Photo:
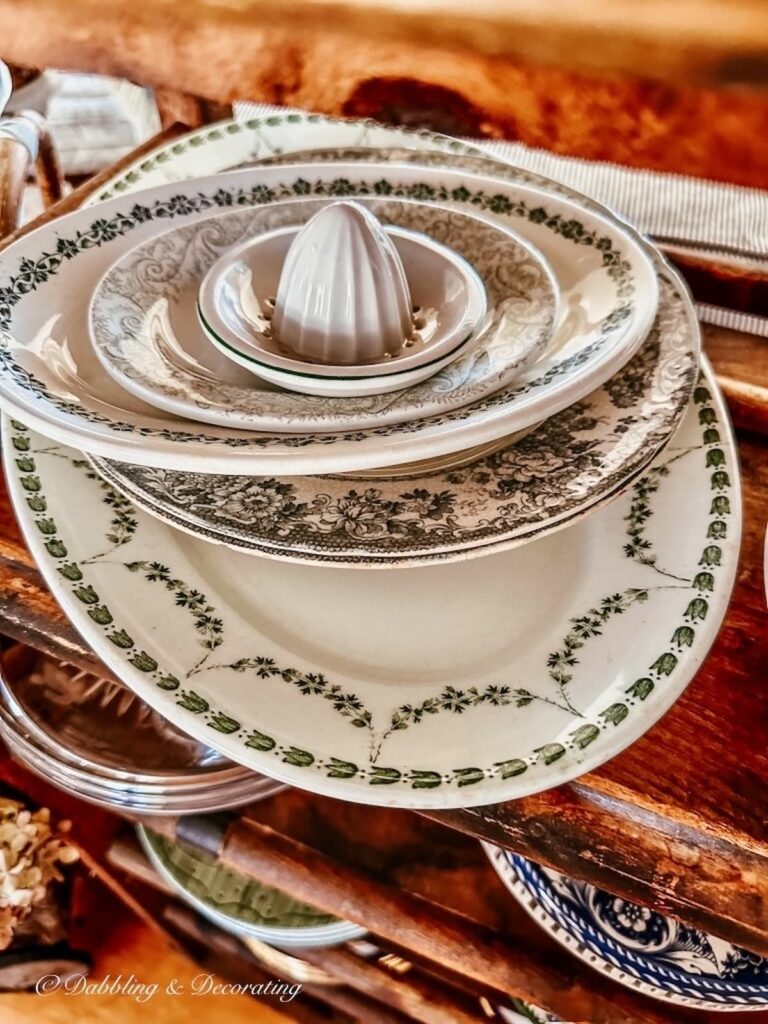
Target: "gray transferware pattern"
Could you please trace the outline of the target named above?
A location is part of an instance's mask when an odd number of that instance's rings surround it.
[[[258,385],[250,373],[234,368],[228,359],[220,357],[204,335],[196,317],[197,288],[207,271],[226,251],[249,237],[306,221],[333,199],[280,202],[255,209],[240,209],[166,232],[130,251],[111,268],[98,285],[91,306],[90,321],[95,350],[108,372],[140,397],[175,413],[229,426],[289,431],[364,429],[422,418],[465,405],[507,385],[544,351],[551,336],[557,311],[557,285],[541,255],[513,234],[479,218],[457,211],[409,201],[357,199],[385,222],[428,234],[466,258],[484,280],[492,317],[467,352],[424,382],[395,395],[376,395],[365,398],[328,398],[293,393]]]
[[[603,387],[538,427],[517,443],[464,466],[404,479],[319,477],[271,478],[188,473],[93,459],[95,467],[114,486],[153,514],[200,536],[244,550],[280,558],[360,566],[386,566],[471,552],[482,554],[523,541],[568,521],[611,495],[645,466],[672,434],[687,405],[697,373],[698,329],[687,297],[675,277],[668,273],[661,275],[662,301],[655,327],[639,354]]]

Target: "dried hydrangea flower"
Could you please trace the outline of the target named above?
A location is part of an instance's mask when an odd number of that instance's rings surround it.
[[[15,928],[31,911],[34,906],[43,901],[50,883],[62,880],[61,866],[76,861],[79,855],[77,849],[67,843],[61,836],[69,829],[69,823],[61,823],[56,832],[52,829],[49,809],[43,808],[31,812],[19,802],[0,797],[0,949],[6,948],[13,940]]]

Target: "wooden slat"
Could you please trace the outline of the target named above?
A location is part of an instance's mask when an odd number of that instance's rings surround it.
[[[259,986],[276,980],[272,972],[247,955],[236,938],[209,924],[184,906],[173,901],[164,909],[163,919],[184,942],[185,948],[201,968],[233,984]],[[290,1002],[282,1004],[276,999],[271,1004],[288,1018],[300,1024],[413,1024],[399,1014],[390,1014],[386,1008],[351,991],[340,992],[332,989],[306,985],[298,996]]]
[[[223,103],[244,99],[292,105],[327,113],[432,127],[458,135],[502,137],[572,155],[764,187],[768,184],[764,144],[768,123],[768,91],[743,89],[722,91],[692,84],[698,81],[718,82],[768,76],[768,7],[760,0],[647,0],[599,0],[598,5],[569,0],[533,4],[526,0],[463,0],[406,2],[399,0],[229,0],[153,0],[100,3],[95,0],[0,0],[0,57],[31,67],[57,67],[119,75],[152,87]]]
[[[741,312],[768,318],[768,273],[756,267],[746,267],[733,262],[729,263],[721,258],[708,258],[693,255],[673,243],[668,245],[661,241],[660,246],[683,274],[694,297],[703,302]]]
[[[20,222],[22,203],[30,161],[29,152],[21,142],[8,138],[0,138],[0,238],[15,230]]]
[[[223,862],[325,910],[367,926],[375,934],[407,951],[414,951],[499,997],[512,996],[539,1000],[546,1007],[568,1019],[587,1020],[594,1024],[669,1024],[684,1021],[687,1017],[657,1009],[653,1002],[580,974],[565,954],[555,954],[544,961],[510,936],[502,937],[487,928],[413,892],[406,891],[303,844],[256,821],[239,818],[221,836],[217,852]],[[164,821],[154,826],[168,835],[180,835],[188,841],[192,833],[188,824]]]
[[[768,338],[757,338],[724,328],[707,325],[704,329],[705,348],[717,371],[718,381],[727,399],[731,416],[736,427],[766,437],[768,433]],[[755,450],[754,457],[759,459],[761,454]]]
[[[126,156],[90,178],[84,183],[50,206],[34,219],[11,233],[0,238],[0,252],[7,248],[20,237],[63,215],[79,208],[88,198],[96,193],[117,174],[131,165],[142,156],[183,133],[187,128],[183,125],[176,123],[169,126],[134,149]]]
[[[420,970],[393,971],[381,964],[379,955],[368,961],[342,946],[299,951],[300,958],[320,968],[339,982],[348,985],[376,1001],[380,1013],[383,1004],[421,1024],[476,1024],[478,1017],[478,998]],[[109,863],[168,896],[175,895],[164,880],[150,865],[135,839],[122,835],[111,846],[108,852]],[[218,928],[205,926],[219,946],[222,938]]]
[[[246,820],[225,821],[163,822],[159,827],[211,851],[217,849],[229,864],[343,917],[364,920],[371,930],[418,963],[427,961],[439,972],[456,972],[468,987],[486,996],[520,994],[558,1011],[567,1020],[610,1021],[662,1021],[715,1023],[716,1013],[689,1012],[634,996],[581,966],[535,926],[503,887],[477,845],[412,813],[354,806],[291,791],[250,808]],[[757,1014],[751,1024],[765,1024],[768,1014]]]
[[[252,0],[114,0],[108,5],[92,0],[6,0],[0,7],[4,25],[3,56],[27,66],[77,66],[112,72],[143,72],[137,77],[185,91],[205,93],[211,77],[250,79],[247,64],[258,44],[273,50],[273,59],[289,61],[296,42],[316,35],[350,49],[367,44],[471,53],[490,58],[511,58],[581,70],[619,71],[677,81],[682,79],[724,83],[768,82],[768,25],[762,0],[646,0],[641,6],[631,0],[596,0],[587,7],[578,0],[532,4],[526,0]],[[195,87],[193,60],[202,86]]]
[[[352,988],[400,1012],[420,1024],[478,1024],[478,1001],[416,971],[399,974],[394,973],[374,962],[369,962],[342,948],[320,948],[304,950],[301,955],[307,962],[322,969]]]
[[[587,1004],[623,1024],[638,1020],[676,1024],[723,1024],[720,1014],[671,1007],[637,998],[589,970],[565,952],[532,921],[501,884],[478,845],[469,838],[409,812],[359,806],[289,790],[249,808],[246,818],[226,831],[227,815],[218,828],[216,816],[172,822],[153,819],[151,827],[170,833],[179,830],[188,842],[191,835],[206,849],[226,848],[226,858],[236,867],[313,901],[338,915],[354,918],[365,916],[365,925],[385,933],[397,929],[392,941],[383,945],[400,949],[408,959],[479,995],[493,996],[511,977],[537,983],[541,973],[548,981],[528,994],[543,1003],[559,978],[566,985],[555,995],[570,1020],[601,1018],[581,1016]],[[74,833],[88,844],[94,841],[94,813],[72,814],[77,802],[36,780],[25,784],[23,775],[0,762],[1,775],[62,815],[73,817]],[[768,1013],[728,1015],[732,1024],[767,1024]],[[517,961],[520,948],[525,951],[521,966]]]

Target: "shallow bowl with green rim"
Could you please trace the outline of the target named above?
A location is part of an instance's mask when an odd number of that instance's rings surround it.
[[[259,358],[253,358],[242,351],[240,345],[230,344],[222,335],[211,328],[198,306],[198,314],[203,332],[214,347],[240,367],[264,381],[278,388],[294,393],[325,398],[345,399],[390,394],[410,388],[429,378],[443,369],[464,352],[472,339],[471,335],[465,336],[452,351],[428,364],[411,370],[346,378],[309,373],[314,364],[306,364],[307,371],[287,370],[271,366],[261,358],[263,354],[259,349]]]
[[[303,225],[294,225],[268,232],[235,247],[212,266],[199,286],[198,311],[207,334],[251,363],[264,365],[297,375],[346,381],[398,375],[427,366],[433,367],[454,354],[467,342],[483,320],[488,307],[484,283],[471,264],[458,253],[423,233],[390,225],[384,227],[400,257],[409,283],[413,308],[413,333],[398,353],[381,360],[360,364],[332,365],[305,360],[282,347],[271,326],[272,312],[284,261],[290,247]]]
[[[304,948],[334,945],[366,935],[366,929],[354,923],[341,920],[295,899],[280,891],[235,871],[215,859],[180,842],[175,842],[140,825],[136,832],[149,859],[160,875],[189,903],[206,917],[233,933],[251,936],[281,948]]]

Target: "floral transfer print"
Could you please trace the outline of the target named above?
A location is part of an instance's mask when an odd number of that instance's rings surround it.
[[[538,902],[548,917],[602,963],[617,968],[633,979],[682,997],[681,1002],[720,1004],[758,1008],[768,1005],[768,961],[739,947],[657,912],[563,875],[508,852],[489,848],[491,859],[506,881],[508,870],[512,871],[520,886]]]
[[[686,304],[670,281],[662,281],[663,302],[656,328],[635,358],[605,386],[551,418],[517,442],[465,466],[407,479],[304,477],[283,478],[214,475],[148,468],[98,459],[93,462],[110,482],[164,518],[233,546],[257,550],[272,546],[296,558],[315,553],[333,560],[402,558],[524,537],[610,493],[649,462],[683,414],[695,383],[696,365]]]
[[[101,216],[70,238],[58,238],[55,251],[41,253],[35,260],[24,257],[5,276],[0,291],[0,379],[4,378],[10,392],[59,414],[103,427],[111,432],[158,439],[176,444],[220,445],[229,450],[266,450],[304,447],[312,442],[330,446],[340,440],[365,442],[371,435],[388,436],[414,432],[414,425],[402,422],[369,430],[319,436],[314,442],[301,435],[278,437],[269,435],[221,436],[166,426],[158,427],[114,417],[51,389],[15,358],[13,338],[14,306],[58,274],[63,264],[76,258],[83,252],[126,235],[147,221],[168,220],[240,206],[258,206],[303,196],[352,196],[394,197],[456,204],[538,224],[575,245],[599,253],[603,271],[614,287],[615,304],[592,343],[520,384],[511,384],[469,406],[436,415],[429,420],[430,427],[464,420],[506,403],[520,395],[546,391],[554,381],[593,362],[634,314],[636,286],[631,263],[610,237],[560,214],[549,215],[547,209],[491,192],[417,182],[402,184],[379,178],[374,181],[352,182],[344,177],[330,181],[297,179],[289,183],[217,190],[211,194],[185,192],[144,205],[140,201],[108,218]]]
[[[322,208],[327,200],[280,203],[274,206],[241,209],[183,227],[149,240],[119,261],[99,284],[90,312],[96,351],[119,378],[174,403],[182,402],[192,419],[200,409],[216,415],[222,424],[260,429],[296,429],[297,425],[321,431],[371,427],[401,419],[414,420],[474,401],[510,382],[543,353],[552,333],[557,305],[555,284],[541,261],[522,243],[487,222],[455,210],[364,199],[367,205],[382,221],[427,234],[461,254],[483,278],[492,315],[468,351],[426,381],[397,393],[356,398],[321,397],[229,383],[190,356],[189,327],[184,308],[194,305],[199,283],[215,261],[234,245],[269,230],[300,223]]]

